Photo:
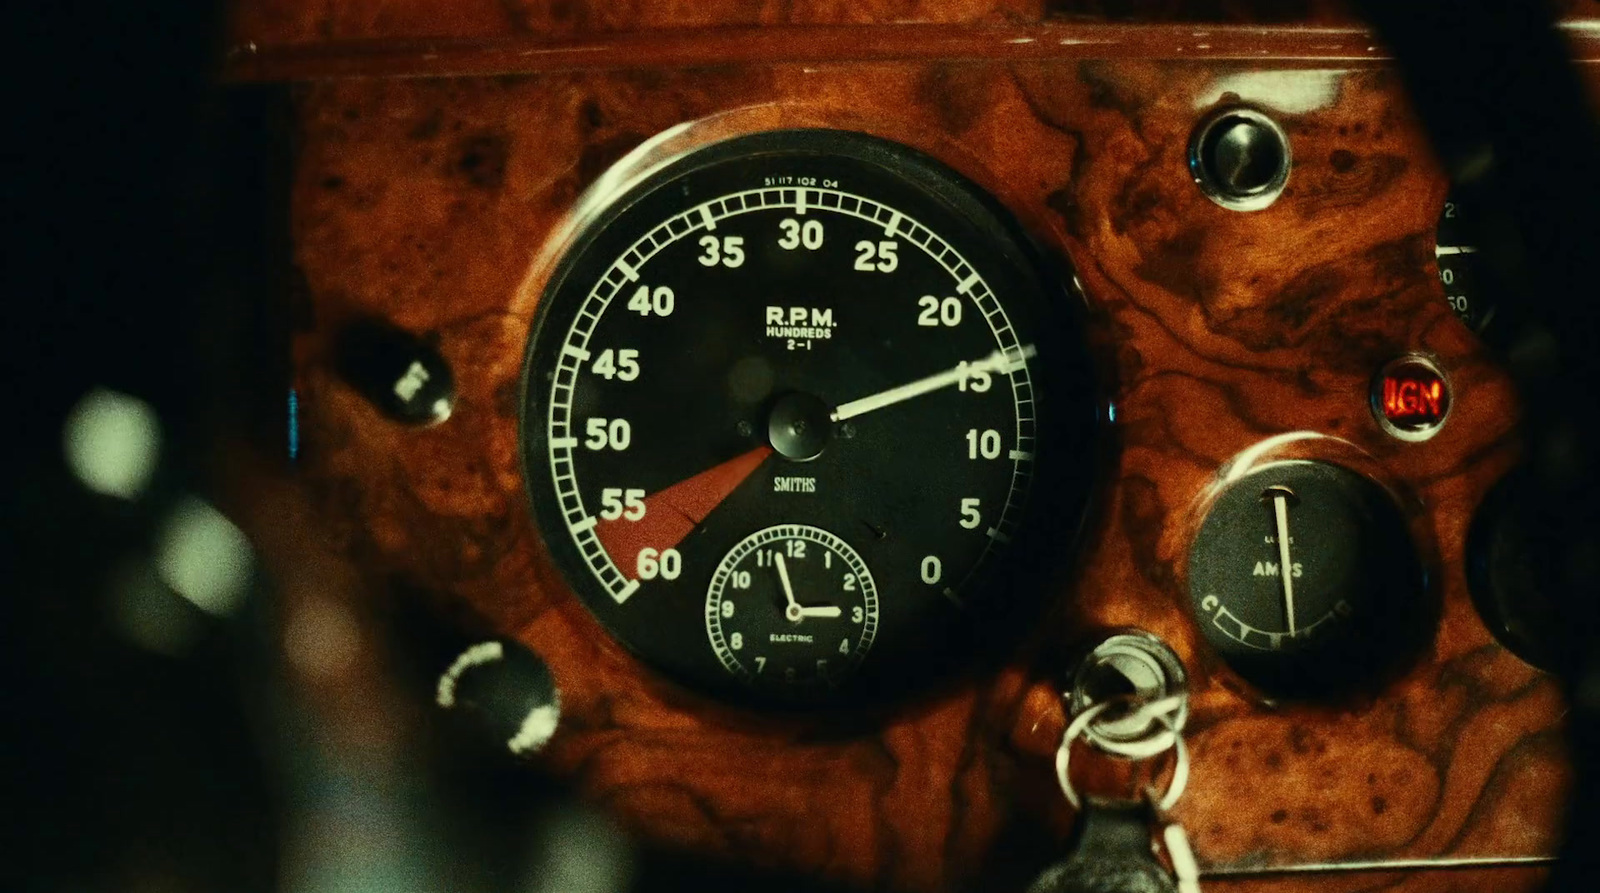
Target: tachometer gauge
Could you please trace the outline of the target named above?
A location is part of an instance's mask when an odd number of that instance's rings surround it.
[[[794,702],[814,700],[846,686],[879,690],[885,680],[920,676],[950,656],[950,635],[986,613],[975,601],[1006,544],[1022,532],[1023,506],[1041,458],[1072,464],[1073,437],[1046,444],[1041,436],[1043,408],[1087,426],[1090,400],[1080,385],[1045,396],[1046,364],[1077,366],[1051,347],[1063,338],[1044,321],[1058,295],[997,207],[957,174],[904,147],[850,132],[775,131],[718,142],[673,161],[621,195],[580,235],[549,282],[529,347],[523,441],[534,506],[548,545],[577,594],[621,642],[656,668],[697,687]],[[1059,496],[1057,517],[1077,522],[1077,497]]]

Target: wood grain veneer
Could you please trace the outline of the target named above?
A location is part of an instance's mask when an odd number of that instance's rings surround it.
[[[1544,855],[1555,851],[1568,775],[1556,682],[1500,648],[1474,612],[1463,581],[1463,541],[1473,506],[1516,457],[1515,396],[1495,357],[1450,315],[1436,277],[1431,233],[1446,191],[1393,73],[1378,67],[1075,59],[725,64],[712,57],[689,67],[446,79],[336,80],[296,87],[299,135],[293,190],[294,253],[309,313],[292,347],[305,417],[303,479],[338,529],[338,548],[373,581],[397,580],[524,642],[547,659],[563,691],[563,726],[541,761],[648,838],[707,854],[893,888],[944,889],[1001,866],[1033,870],[1071,826],[1048,763],[1063,722],[1052,688],[1079,643],[1099,629],[1138,625],[1170,641],[1192,674],[1194,778],[1178,810],[1205,866],[1220,868],[1395,858]],[[1015,661],[892,711],[851,720],[759,716],[715,704],[664,683],[610,640],[552,568],[526,506],[517,435],[518,372],[542,284],[535,261],[579,194],[624,153],[671,126],[734,110],[735,127],[832,126],[873,132],[936,156],[995,194],[1044,248],[1074,264],[1090,311],[1090,345],[1115,413],[1091,524],[1077,545],[1064,518],[1051,545],[1077,558]],[[1187,607],[1183,562],[1199,503],[1224,463],[1267,438],[1297,430],[1329,437],[1308,445],[1379,475],[1404,498],[1419,546],[1433,570],[1438,632],[1405,673],[1373,698],[1334,705],[1264,704],[1208,653]],[[452,419],[426,431],[390,424],[335,377],[329,351],[342,321],[371,315],[435,339],[461,389]],[[1189,130],[1207,109],[1240,100],[1269,111],[1289,130],[1296,163],[1283,198],[1263,212],[1229,213],[1198,193],[1184,166]],[[1367,410],[1367,381],[1385,360],[1412,349],[1432,354],[1457,389],[1451,419],[1435,439],[1417,445],[1388,438]],[[1470,872],[1218,881],[1221,890],[1461,889]],[[1504,889],[1531,889],[1540,873],[1521,868],[1495,874]],[[1017,7],[973,2],[961,22]]]

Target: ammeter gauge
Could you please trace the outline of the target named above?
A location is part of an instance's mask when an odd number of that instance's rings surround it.
[[[1193,605],[1205,637],[1236,672],[1265,691],[1289,694],[1361,687],[1413,650],[1424,604],[1424,582],[1408,527],[1391,496],[1372,480],[1340,466],[1318,461],[1292,460],[1265,464],[1226,484],[1205,519],[1190,552],[1188,576]]]

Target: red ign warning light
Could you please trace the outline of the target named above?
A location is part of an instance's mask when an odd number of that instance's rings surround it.
[[[1449,411],[1451,396],[1447,382],[1441,372],[1429,360],[1409,355],[1386,365],[1374,384],[1373,403],[1380,422],[1392,435],[1409,440],[1421,440],[1431,436],[1441,425]]]

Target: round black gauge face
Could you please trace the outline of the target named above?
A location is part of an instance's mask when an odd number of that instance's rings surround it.
[[[1392,500],[1376,483],[1349,470],[1327,463],[1297,460],[1265,464],[1228,485],[1207,516],[1192,547],[1189,562],[1190,591],[1203,634],[1237,672],[1265,690],[1287,694],[1364,687],[1415,649],[1424,607],[1424,587],[1409,530]]]
[[[1090,397],[1080,384],[1046,395],[1045,369],[1067,365],[1047,324],[1058,296],[999,211],[958,175],[900,145],[838,131],[780,131],[730,140],[690,153],[615,200],[566,257],[543,298],[530,347],[523,424],[529,488],[547,543],[573,588],[618,639],[654,667],[701,689],[794,703],[895,688],[957,658],[951,636],[985,616],[984,586],[1010,541],[1022,534],[1024,503],[1042,457],[1041,410],[1091,419]],[[1076,523],[1080,499],[1060,495],[1051,507],[1056,518]]]
[[[716,568],[706,599],[706,626],[714,652],[728,671],[753,685],[786,689],[792,686],[830,687],[848,674],[873,645],[879,616],[876,585],[866,564],[856,551],[832,533],[806,525],[779,525],[755,532],[736,545]]]

